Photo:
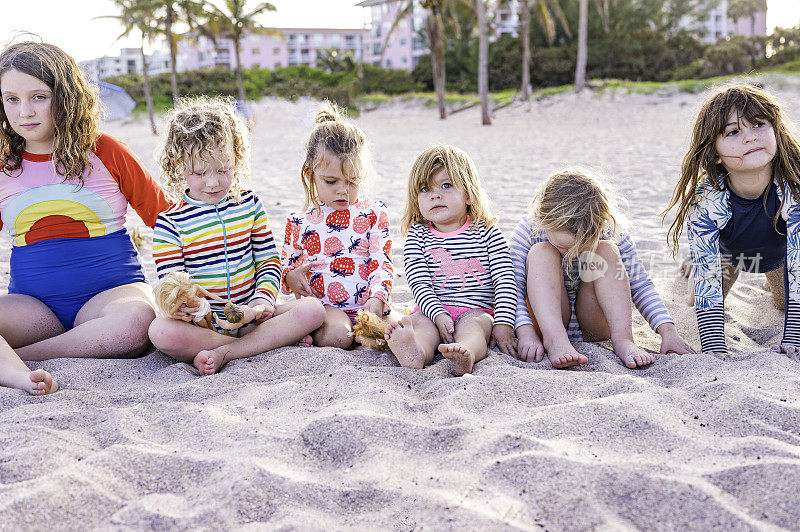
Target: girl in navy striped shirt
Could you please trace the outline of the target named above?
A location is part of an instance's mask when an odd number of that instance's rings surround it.
[[[574,348],[570,341],[611,339],[615,352],[627,367],[633,368],[654,362],[653,356],[634,344],[632,333],[631,300],[653,329],[662,336],[661,352],[690,353],[695,352],[677,333],[674,323],[636,254],[635,246],[629,236],[619,231],[621,217],[611,197],[598,178],[585,171],[570,170],[558,173],[547,179],[534,196],[531,214],[520,221],[511,237],[512,259],[514,263],[517,291],[516,331],[519,341],[518,357],[523,360],[539,362],[546,351],[553,367],[561,368],[588,363],[588,359]]]
[[[409,179],[408,200],[400,229],[407,235],[404,250],[404,263],[407,280],[419,308],[414,313],[390,324],[386,334],[389,347],[404,367],[421,368],[431,361],[437,348],[451,363],[452,372],[459,376],[472,371],[474,363],[485,358],[489,339],[504,353],[515,354],[516,344],[513,329],[516,300],[513,269],[507,243],[488,208],[488,199],[481,186],[475,165],[468,155],[456,147],[439,145],[429,148],[419,155],[413,166]]]

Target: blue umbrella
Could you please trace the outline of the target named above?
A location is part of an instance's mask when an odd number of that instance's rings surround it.
[[[101,81],[96,82],[99,96],[105,110],[105,119],[110,120],[121,119],[127,117],[137,104],[126,91],[120,87]]]

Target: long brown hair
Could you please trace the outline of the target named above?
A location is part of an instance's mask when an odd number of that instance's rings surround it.
[[[39,79],[52,90],[52,98],[50,110],[54,126],[54,141],[53,160],[56,172],[67,180],[77,180],[83,185],[82,177],[87,167],[91,168],[89,151],[99,136],[99,99],[86,80],[74,59],[55,45],[35,42],[24,42],[8,46],[0,55],[0,79],[8,71],[15,70]],[[12,129],[4,108],[0,105],[0,164],[4,173],[10,176],[21,167],[25,139]]]
[[[729,174],[719,158],[716,148],[716,141],[724,132],[728,117],[732,111],[751,122],[767,120],[775,132],[777,151],[772,162],[772,178],[777,177],[784,203],[788,200],[787,191],[796,199],[800,200],[800,145],[778,102],[770,93],[755,85],[744,83],[725,85],[711,93],[702,104],[695,123],[689,148],[682,162],[680,178],[669,204],[662,214],[663,218],[673,207],[678,206],[676,216],[668,231],[668,242],[675,255],[678,250],[678,241],[694,202],[697,188],[709,184],[719,191],[725,190],[721,179]],[[779,209],[775,216],[775,224],[782,213]]]

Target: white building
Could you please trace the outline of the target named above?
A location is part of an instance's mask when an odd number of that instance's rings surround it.
[[[122,48],[118,57],[106,56],[78,63],[89,81],[97,81],[112,76],[130,74],[142,74],[142,56],[139,48]],[[170,71],[170,59],[168,50],[157,50],[147,57],[148,73],[154,75]]]

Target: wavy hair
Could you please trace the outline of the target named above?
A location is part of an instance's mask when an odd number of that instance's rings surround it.
[[[338,158],[342,174],[362,187],[369,184],[372,173],[371,158],[364,133],[356,124],[343,116],[338,106],[327,100],[316,114],[314,128],[306,144],[306,154],[301,173],[301,180],[305,194],[304,210],[313,205],[319,209],[319,201],[313,177],[315,171],[326,154]]]
[[[87,81],[74,59],[55,45],[37,42],[23,42],[8,46],[0,54],[0,89],[3,75],[13,70],[35,77],[51,89],[52,95],[50,110],[54,127],[53,161],[56,172],[66,180],[77,180],[83,186],[83,176],[87,168],[92,169],[88,154],[99,136],[99,98]],[[10,176],[21,168],[25,139],[12,128],[4,108],[0,105],[0,164],[4,173]]]
[[[161,179],[168,195],[177,201],[181,200],[187,187],[186,175],[191,169],[187,164],[195,154],[202,159],[213,158],[213,150],[218,149],[224,151],[229,148],[233,154],[235,167],[234,176],[228,196],[239,202],[241,194],[241,181],[249,177],[250,171],[249,161],[250,149],[249,133],[245,123],[234,111],[232,98],[200,96],[189,98],[181,98],[167,116],[159,155],[157,156],[161,170]]]
[[[595,171],[582,168],[575,168],[561,171],[547,178],[534,195],[530,211],[534,221],[541,229],[548,231],[562,231],[575,235],[576,241],[563,257],[563,263],[568,264],[583,251],[594,251],[601,239],[617,239],[626,219],[622,211],[618,208],[612,188]]]
[[[701,106],[695,122],[689,147],[682,161],[680,177],[668,206],[662,213],[662,220],[672,208],[677,206],[676,216],[668,231],[667,238],[674,255],[678,253],[678,241],[693,205],[697,188],[709,184],[719,191],[725,189],[721,178],[727,177],[728,173],[719,158],[716,148],[716,141],[724,132],[728,117],[733,112],[752,123],[759,120],[768,121],[774,130],[777,146],[777,151],[772,161],[772,178],[779,178],[778,185],[783,194],[784,203],[788,200],[787,189],[796,200],[800,200],[800,144],[776,98],[760,87],[745,83],[737,83],[720,87],[707,96]],[[775,215],[775,225],[781,213],[781,209]]]
[[[429,187],[434,177],[440,170],[444,169],[455,187],[466,195],[469,202],[467,206],[467,213],[472,222],[482,221],[488,226],[494,224],[497,219],[491,212],[489,199],[482,187],[477,169],[473,161],[464,151],[457,147],[449,145],[435,145],[424,150],[416,159],[413,165],[409,176],[406,207],[401,220],[401,232],[406,236],[412,225],[426,221],[419,208],[418,196],[423,187]]]

